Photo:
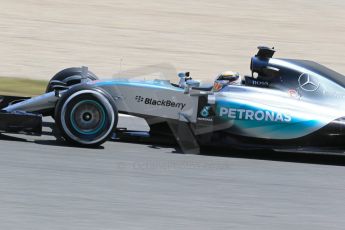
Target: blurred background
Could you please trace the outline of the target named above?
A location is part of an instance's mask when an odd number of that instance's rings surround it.
[[[48,80],[61,69],[66,67],[86,65],[101,78],[113,76],[117,72],[162,63],[169,63],[176,67],[177,71],[190,71],[192,76],[204,80],[213,80],[218,73],[227,70],[237,71],[248,75],[250,56],[256,53],[258,45],[274,46],[277,51],[276,56],[314,60],[345,74],[345,49],[344,45],[345,31],[345,0],[286,0],[282,1],[266,0],[249,0],[245,1],[223,0],[183,0],[128,0],[124,1],[104,0],[23,0],[19,1],[7,0],[0,0],[0,76],[19,77]],[[172,80],[176,76],[169,76]]]

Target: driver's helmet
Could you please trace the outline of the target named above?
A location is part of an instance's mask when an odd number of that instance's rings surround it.
[[[240,74],[237,72],[229,71],[225,71],[218,75],[214,83],[213,87],[213,91],[219,91],[228,85],[239,85],[241,82]]]

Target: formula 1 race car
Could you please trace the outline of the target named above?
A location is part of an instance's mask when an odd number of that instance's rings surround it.
[[[118,114],[122,113],[144,118],[150,127],[150,136],[171,135],[185,152],[199,152],[199,145],[227,146],[244,149],[271,149],[283,151],[316,152],[329,150],[341,152],[345,151],[345,76],[312,61],[272,58],[275,50],[267,47],[259,47],[259,51],[251,60],[250,68],[252,74],[243,78],[241,84],[224,84],[220,87],[202,87],[188,76],[183,85],[174,84],[166,80],[139,81],[118,79],[101,81],[85,67],[65,69],[55,75],[49,83],[45,94],[32,98],[2,97],[0,119],[0,132],[22,132],[30,134],[40,134],[42,127],[42,116],[52,116],[64,139],[77,145],[90,146],[97,146],[108,140],[111,135],[120,132],[117,128]]]

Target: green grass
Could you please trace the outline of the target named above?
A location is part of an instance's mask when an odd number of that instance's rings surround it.
[[[32,96],[39,95],[45,92],[48,82],[43,80],[35,80],[20,78],[0,77],[0,95],[7,95],[28,96]]]

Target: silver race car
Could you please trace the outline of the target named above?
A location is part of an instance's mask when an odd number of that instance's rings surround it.
[[[166,80],[139,81],[118,79],[101,81],[85,67],[65,69],[55,75],[49,83],[45,94],[32,98],[9,97],[3,96],[0,105],[2,109],[0,113],[0,132],[18,132],[30,134],[40,134],[42,127],[42,116],[52,116],[60,133],[66,141],[83,146],[99,146],[115,133],[120,137],[123,130],[117,129],[118,115],[122,113],[144,118],[150,127],[149,136],[165,136],[173,138],[185,152],[198,152],[200,145],[228,146],[236,148],[253,149],[271,149],[283,151],[321,152],[330,150],[340,152],[345,151],[345,76],[312,61],[288,59],[272,58],[275,50],[267,47],[259,47],[259,52],[250,60],[251,75],[241,78],[237,73],[227,72],[220,75],[210,87],[200,87],[199,82],[190,78],[189,73],[180,74],[180,84],[174,84]]]

